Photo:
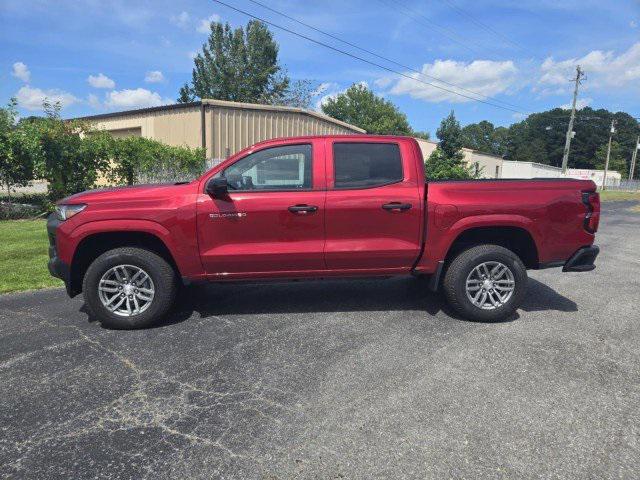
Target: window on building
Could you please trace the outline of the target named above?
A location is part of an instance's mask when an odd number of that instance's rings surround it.
[[[399,182],[403,180],[402,163],[398,144],[368,143],[335,143],[333,150],[334,158],[335,188],[342,189],[349,189],[366,188]]]
[[[499,165],[496,165],[495,170],[495,178],[499,178],[500,169]]]
[[[312,188],[312,149],[310,144],[303,144],[270,148],[258,151],[243,158],[226,169],[223,174],[232,190],[283,190],[306,189]]]

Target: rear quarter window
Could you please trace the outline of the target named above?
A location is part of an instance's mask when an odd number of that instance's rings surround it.
[[[335,184],[335,189],[350,189],[367,188],[401,182],[403,178],[402,164],[399,146],[395,144],[377,143],[353,143],[335,143],[333,147]]]

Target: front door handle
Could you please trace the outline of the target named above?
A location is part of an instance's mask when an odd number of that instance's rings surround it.
[[[386,210],[397,210],[402,211],[409,210],[412,206],[412,204],[408,203],[392,202],[390,203],[384,204],[383,203],[382,208]]]
[[[317,206],[302,204],[292,206],[288,207],[288,210],[293,213],[312,213],[317,211],[318,207]]]

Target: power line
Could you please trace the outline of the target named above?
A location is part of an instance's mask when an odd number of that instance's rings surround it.
[[[407,6],[395,0],[378,0],[379,2],[395,11],[404,15],[410,19],[428,28],[434,27],[441,31],[442,34],[451,40],[460,45],[477,54],[486,54],[482,50],[455,38],[458,37],[454,32],[440,25],[418,11]],[[499,58],[494,55],[487,55],[497,59]],[[399,11],[394,7],[400,7],[400,9],[405,11]],[[420,21],[421,17],[424,21]],[[451,32],[452,34],[446,33]]]
[[[495,98],[460,86],[454,83],[446,81],[434,76],[427,74],[372,51],[359,46],[353,43],[343,39],[337,36],[326,32],[320,29],[295,18],[287,14],[283,13],[255,0],[248,0],[251,2],[263,8],[295,22],[301,25],[335,40],[373,56],[415,73],[419,75],[458,89],[474,95],[495,101],[514,108],[523,108],[519,106]]]
[[[513,41],[505,35],[497,30],[486,24],[482,22],[466,11],[460,7],[451,0],[442,0],[461,15],[467,17],[470,21],[474,23],[483,29],[499,37],[521,50],[527,52],[527,50],[519,44]]]
[[[433,87],[468,99],[474,101],[489,105],[501,109],[523,114],[524,112],[483,100],[466,95],[420,79],[364,58],[353,54],[289,29],[281,26],[257,16],[243,10],[230,5],[220,0],[211,0],[230,9],[266,24],[314,43],[336,52],[384,70],[401,76]]]

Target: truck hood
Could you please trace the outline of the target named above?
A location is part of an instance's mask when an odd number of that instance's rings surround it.
[[[113,187],[89,190],[69,196],[56,203],[63,204],[71,204],[114,201],[140,199],[148,199],[156,197],[163,197],[167,195],[174,195],[197,184],[197,179],[196,181],[185,183],[152,184],[120,187]]]

